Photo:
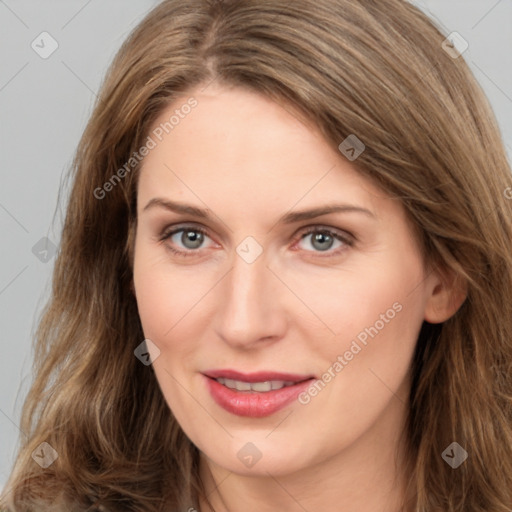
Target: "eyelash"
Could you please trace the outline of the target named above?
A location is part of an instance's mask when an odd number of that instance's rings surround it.
[[[305,237],[314,233],[318,233],[327,234],[333,238],[338,240],[345,245],[333,251],[329,250],[325,251],[326,256],[320,256],[326,258],[336,256],[338,255],[348,247],[352,247],[355,242],[355,238],[352,234],[343,235],[337,230],[319,225],[306,228],[297,235],[299,243]],[[184,225],[170,230],[169,229],[165,230],[159,238],[159,242],[164,242],[177,233],[189,230],[209,237],[207,231],[202,228],[194,226],[188,226]],[[185,250],[187,251],[178,250],[171,246],[166,244],[165,248],[178,257],[185,257],[196,256],[199,250]],[[322,251],[305,251],[310,252],[317,253],[321,255]]]

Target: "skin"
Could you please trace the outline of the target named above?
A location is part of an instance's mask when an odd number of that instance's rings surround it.
[[[386,512],[398,510],[404,491],[402,432],[410,383],[411,360],[422,321],[441,322],[452,316],[463,300],[437,272],[427,271],[403,207],[359,174],[352,163],[324,140],[317,130],[275,102],[245,90],[212,85],[203,91],[200,87],[177,99],[154,124],[165,122],[192,95],[199,104],[145,157],[138,186],[138,223],[135,241],[134,288],[145,336],[157,345],[161,353],[152,363],[163,395],[183,430],[201,452],[201,476],[210,494],[208,498],[216,511],[339,511],[342,503],[344,512]],[[314,375],[319,379],[365,328],[372,326],[397,302],[402,308],[306,406],[297,401],[267,418],[237,417],[218,406],[211,397],[200,374],[209,369],[230,368],[245,372],[267,370]],[[356,211],[334,213],[288,225],[278,222],[283,214],[332,203],[345,203],[369,210],[370,214]],[[209,219],[171,212],[160,206],[143,209],[155,196],[209,210]],[[163,242],[158,238],[166,230],[185,226],[205,229],[207,233],[198,249],[179,232]],[[236,253],[236,247],[250,235],[264,252],[250,265]],[[314,235],[304,235],[304,228],[330,229],[354,242],[315,243]],[[247,442],[252,442],[263,456],[253,467],[246,467],[236,455]],[[174,255],[168,247],[190,253],[187,257]],[[203,500],[201,512],[212,510]]]

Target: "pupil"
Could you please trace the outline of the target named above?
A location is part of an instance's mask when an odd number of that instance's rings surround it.
[[[192,243],[192,247],[187,246],[190,248],[196,248],[200,246],[201,245],[203,236],[202,233],[197,232],[193,231],[188,231],[184,233],[185,239],[184,244],[184,245],[188,246],[186,242],[190,242]]]
[[[330,235],[323,233],[317,233],[315,237],[314,238],[314,243],[317,242],[321,244],[324,243],[324,245],[327,241],[327,246],[324,246],[320,245],[320,247],[316,247],[320,250],[323,251],[329,249],[332,244],[332,238]]]

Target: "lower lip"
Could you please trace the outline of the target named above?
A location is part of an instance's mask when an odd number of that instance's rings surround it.
[[[291,386],[284,387],[278,390],[274,390],[267,392],[243,392],[231,389],[221,384],[214,379],[205,376],[207,386],[212,397],[216,403],[227,411],[235,415],[255,418],[266,417],[282,409],[298,398],[298,395],[310,386],[314,379],[309,379]]]

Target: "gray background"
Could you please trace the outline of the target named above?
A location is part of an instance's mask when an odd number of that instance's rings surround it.
[[[0,488],[5,485],[13,460],[18,438],[23,435],[18,426],[21,406],[31,380],[31,342],[36,320],[48,295],[54,260],[50,243],[48,253],[41,252],[41,239],[45,237],[58,246],[63,213],[56,207],[62,175],[70,166],[74,151],[92,108],[96,93],[108,65],[127,34],[158,1],[154,0],[87,0],[32,1],[0,0],[0,185],[0,233],[2,241],[0,259],[0,324],[1,328],[0,387]],[[418,0],[413,2],[424,10],[446,34],[456,31],[470,44],[463,54],[489,98],[499,121],[510,159],[512,153],[512,0]],[[34,40],[47,50],[52,42],[47,38],[43,44],[38,36],[46,30],[58,43],[58,49],[45,60],[30,46]]]

